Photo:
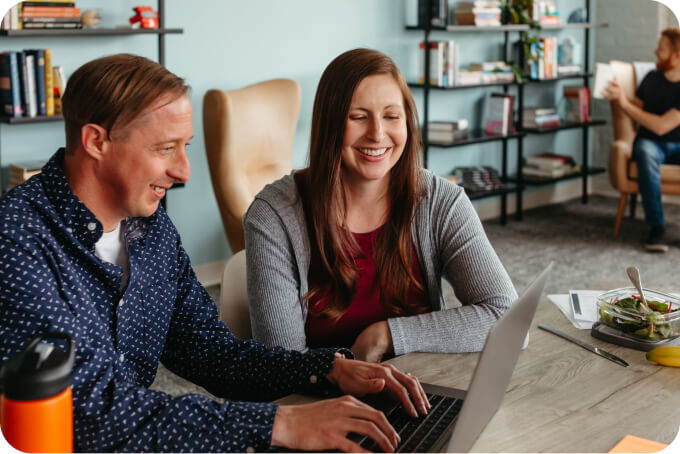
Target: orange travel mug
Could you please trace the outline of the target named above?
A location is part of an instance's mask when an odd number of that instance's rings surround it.
[[[73,414],[70,381],[75,355],[72,338],[66,333],[42,333],[37,335],[26,344],[19,353],[7,361],[0,371],[0,381],[2,385],[2,394],[0,398],[0,425],[4,436],[10,445],[21,451],[33,453],[42,452],[73,452]],[[51,343],[40,342],[45,339],[62,339],[66,341],[67,347],[66,352]]]

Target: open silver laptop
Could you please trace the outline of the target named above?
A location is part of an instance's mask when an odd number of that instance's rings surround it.
[[[499,407],[510,381],[519,355],[527,335],[552,265],[552,261],[530,285],[494,326],[489,333],[472,377],[468,391],[427,384],[422,384],[433,407],[427,416],[416,419],[409,417],[394,398],[387,398],[384,394],[364,399],[370,404],[383,411],[400,435],[402,440],[397,452],[437,452],[445,448],[445,452],[468,452]],[[359,441],[363,447],[373,450],[381,449],[367,438]]]

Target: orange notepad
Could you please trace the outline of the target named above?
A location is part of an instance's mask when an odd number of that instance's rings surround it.
[[[610,453],[655,453],[664,449],[668,445],[658,442],[630,435],[627,435],[608,452]]]

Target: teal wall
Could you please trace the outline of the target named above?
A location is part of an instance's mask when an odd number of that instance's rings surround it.
[[[306,165],[312,104],[317,83],[324,68],[339,53],[359,46],[376,48],[393,57],[409,80],[414,80],[417,72],[417,45],[423,33],[404,30],[404,8],[401,0],[196,0],[192,1],[166,0],[166,26],[184,28],[184,34],[166,36],[166,65],[170,70],[187,79],[192,87],[195,138],[189,151],[193,175],[186,187],[169,192],[168,210],[183,238],[184,244],[195,265],[223,259],[230,255],[213,194],[206,160],[202,130],[201,106],[203,94],[210,88],[233,89],[267,79],[285,77],[297,80],[302,86],[302,107],[294,144],[293,161],[296,168]],[[152,36],[109,37],[78,38],[0,38],[0,47],[4,50],[52,47],[54,64],[63,65],[67,76],[81,64],[102,55],[120,52],[130,52],[157,59],[157,40]],[[57,122],[44,124],[0,126],[0,148],[3,167],[13,161],[48,158],[63,142],[63,123]],[[474,124],[478,121],[480,101],[490,89],[473,89],[453,92],[436,92],[431,98],[431,119],[469,118]],[[431,152],[430,168],[445,174],[457,165],[490,165],[500,167],[500,142]],[[433,39],[459,39],[462,64],[501,58],[503,33],[469,33],[460,35],[434,34]],[[559,134],[525,139],[525,154],[550,150],[580,156],[580,132],[564,131]],[[96,9],[103,18],[102,26],[125,23],[139,1],[76,0],[81,9]],[[528,103],[554,104],[562,91],[557,84],[542,84],[526,91]],[[566,14],[584,2],[573,0],[560,0],[557,5]],[[560,37],[572,34],[582,43],[583,31],[560,31]],[[511,171],[515,158],[515,144],[510,145]],[[421,103],[421,91],[415,90],[416,100]]]

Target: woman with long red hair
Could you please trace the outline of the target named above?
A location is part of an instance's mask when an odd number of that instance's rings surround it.
[[[248,277],[248,293],[254,339],[266,344],[300,350],[318,346],[349,346],[358,359],[373,361],[413,351],[459,352],[481,350],[489,329],[517,297],[513,284],[488,240],[476,213],[464,190],[420,166],[422,142],[415,103],[401,72],[388,56],[371,49],[355,49],[341,54],[328,65],[320,80],[313,107],[309,165],[267,186],[256,197],[244,218]],[[447,310],[442,295],[441,278],[449,280],[462,306]]]

